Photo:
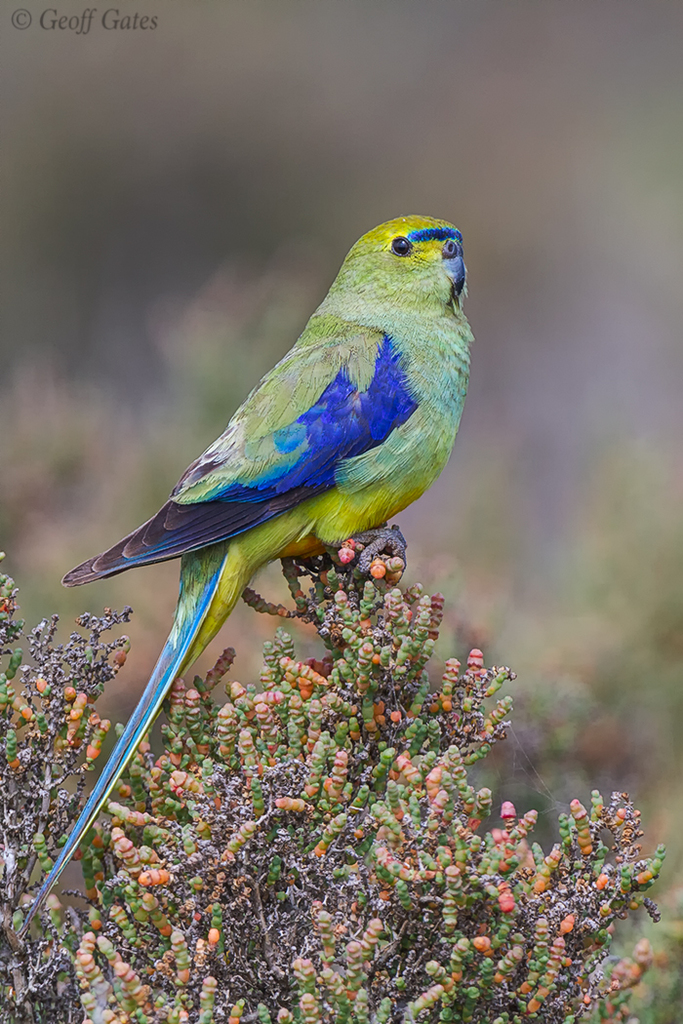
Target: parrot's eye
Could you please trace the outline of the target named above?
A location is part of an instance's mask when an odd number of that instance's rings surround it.
[[[400,236],[393,239],[391,243],[391,249],[393,253],[399,256],[407,256],[412,250],[412,244],[406,237]]]
[[[442,252],[443,258],[450,259],[448,258],[453,258],[458,255],[458,246],[455,240],[451,239],[447,239],[443,247]]]

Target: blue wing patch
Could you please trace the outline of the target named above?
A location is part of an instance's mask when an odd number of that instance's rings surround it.
[[[401,364],[400,354],[394,350],[390,337],[385,337],[376,357],[374,376],[367,390],[359,393],[345,369],[341,370],[312,407],[289,425],[274,432],[273,443],[280,455],[291,456],[247,485],[234,484],[205,502],[181,503],[169,500],[155,516],[107,551],[83,563],[65,576],[63,582],[69,587],[118,573],[135,566],[161,561],[228,539],[284,513],[309,498],[334,487],[336,471],[342,461],[359,455],[381,444],[395,428],[406,421],[417,408]]]
[[[385,337],[376,359],[374,376],[367,391],[360,393],[350,380],[346,369],[342,368],[314,405],[291,424],[275,432],[273,436],[275,446],[280,453],[297,453],[296,457],[285,465],[277,465],[248,485],[233,484],[215,498],[222,501],[264,501],[298,487],[328,488],[334,485],[336,468],[341,460],[354,457],[382,443],[393,429],[408,419],[417,406],[408,388],[405,374],[400,364],[400,354],[394,350],[390,338]]]

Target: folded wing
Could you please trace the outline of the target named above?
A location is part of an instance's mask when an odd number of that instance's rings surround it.
[[[334,358],[322,359],[313,348],[301,353],[296,380],[292,383],[292,353],[268,375],[233,418],[224,434],[185,473],[169,500],[155,516],[111,548],[71,570],[62,581],[69,587],[119,573],[129,568],[169,559],[242,533],[333,487],[338,464],[381,444],[393,429],[408,419],[416,407],[400,357],[388,337],[368,335],[363,338],[374,361],[364,379],[355,369],[359,360]]]

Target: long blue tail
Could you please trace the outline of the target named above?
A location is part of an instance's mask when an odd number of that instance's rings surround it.
[[[225,558],[225,545],[186,556],[183,560],[179,601],[173,628],[139,702],[129,720],[66,842],[37,895],[18,934],[23,938],[50,891],[96,818],[136,751],[140,742],[153,723],[174,680],[184,666],[183,664],[204,619],[217,588]],[[201,652],[196,651],[192,660]]]

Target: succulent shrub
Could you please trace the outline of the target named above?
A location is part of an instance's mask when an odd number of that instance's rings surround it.
[[[648,946],[604,973],[615,922],[642,906],[657,915],[646,893],[660,872],[664,851],[643,857],[639,813],[624,793],[573,801],[560,818],[556,845],[544,851],[533,839],[536,811],[521,813],[476,781],[483,759],[505,736],[514,676],[507,668],[486,668],[481,650],[471,650],[464,666],[450,658],[437,677],[428,673],[443,611],[443,597],[395,585],[401,566],[379,560],[366,580],[353,570],[343,549],[337,565],[327,557],[283,566],[292,597],[292,610],[270,604],[251,590],[244,597],[257,611],[311,623],[321,639],[319,658],[298,660],[292,638],[280,627],[265,646],[261,679],[239,683],[232,675],[234,652],[227,649],[206,677],[175,681],[167,701],[160,749],[142,745],[80,852],[85,894],[73,905],[56,890],[25,944],[16,938],[23,910],[76,817],[87,778],[111,726],[94,709],[103,688],[125,662],[129,642],[104,636],[127,620],[130,610],[82,616],[67,642],[58,644],[56,617],[27,632],[16,616],[16,589],[11,578],[0,576],[0,816],[2,839],[0,1010],[4,1022],[203,1024],[428,1021],[516,1024],[529,1020],[566,1024],[620,1008],[648,962]],[[26,663],[18,644],[29,643]]]

